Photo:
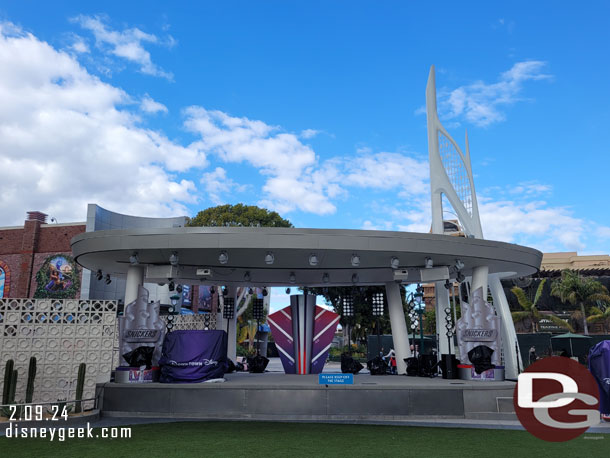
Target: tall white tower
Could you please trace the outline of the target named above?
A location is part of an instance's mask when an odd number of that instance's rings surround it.
[[[483,238],[483,234],[472,172],[467,131],[465,139],[466,155],[442,125],[438,117],[436,96],[435,69],[431,65],[426,91],[426,102],[431,193],[432,232],[436,234],[444,234],[443,196],[447,199],[454,211],[467,237]],[[522,368],[514,326],[507,301],[500,280],[502,274],[489,275],[488,265],[474,266],[471,282],[471,290],[474,291],[481,287],[486,298],[488,289],[492,294],[496,311],[501,320],[503,348],[507,377],[514,378],[518,375],[518,366]],[[448,353],[448,345],[444,336],[445,310],[449,308],[449,292],[442,282],[435,282],[437,329],[440,342],[440,353]]]

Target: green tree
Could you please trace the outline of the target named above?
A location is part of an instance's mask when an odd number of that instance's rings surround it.
[[[326,301],[332,306],[334,311],[341,315],[340,323],[342,327],[349,324],[351,328],[351,333],[353,337],[363,339],[368,335],[377,334],[377,319],[379,318],[379,326],[380,334],[391,333],[391,326],[388,313],[387,298],[384,304],[384,315],[379,317],[374,316],[371,304],[371,297],[374,293],[383,292],[385,298],[385,287],[381,286],[371,286],[365,288],[351,287],[307,288],[311,293],[324,296]],[[341,298],[349,293],[354,299],[354,316],[350,317],[343,316],[343,306]],[[408,308],[405,301],[404,287],[401,287],[401,295],[403,302],[403,309],[408,323],[408,318],[406,315]]]
[[[551,294],[559,298],[562,302],[566,302],[579,307],[582,318],[584,331],[585,336],[589,334],[587,322],[587,310],[602,303],[610,304],[610,296],[607,288],[598,281],[587,277],[582,277],[576,272],[568,270],[563,270],[560,278],[554,281],[551,288]]]
[[[193,218],[189,219],[187,226],[194,227],[219,227],[223,226],[236,227],[294,227],[289,220],[283,218],[276,212],[255,206],[248,206],[240,203],[235,205],[227,204],[209,208],[201,211]]]
[[[424,325],[424,333],[430,335],[436,335],[437,331],[436,326],[436,312],[434,308],[424,312],[423,316],[424,320],[423,327]]]
[[[542,294],[546,279],[543,279],[538,286],[533,301],[528,297],[523,289],[516,286],[511,289],[511,291],[517,298],[519,304],[523,309],[523,311],[512,312],[513,321],[518,322],[525,319],[530,319],[532,326],[532,333],[537,332],[537,326],[542,316],[537,308],[537,304]],[[543,317],[548,319],[557,325],[573,331],[572,327],[565,321],[553,315],[547,315]]]

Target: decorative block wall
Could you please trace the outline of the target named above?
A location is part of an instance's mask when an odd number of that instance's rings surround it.
[[[94,398],[96,382],[109,382],[111,373],[116,363],[113,359],[115,342],[117,331],[117,301],[99,301],[35,299],[0,299],[0,389],[2,389],[4,368],[7,360],[13,359],[18,373],[18,382],[15,399],[18,403],[24,401],[29,360],[31,356],[37,357],[37,373],[35,381],[34,402],[53,402],[59,399],[74,400],[79,363],[85,362],[87,366],[83,398]],[[86,403],[86,408],[93,403]]]

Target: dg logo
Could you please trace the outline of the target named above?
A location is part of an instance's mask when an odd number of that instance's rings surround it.
[[[600,423],[598,386],[592,374],[583,366],[577,362],[565,357],[548,357],[540,360],[529,366],[526,371],[519,375],[513,398],[515,411],[519,420],[526,430],[540,439],[553,442],[564,442],[578,437],[590,427]]]

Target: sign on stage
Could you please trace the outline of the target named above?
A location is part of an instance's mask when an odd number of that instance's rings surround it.
[[[343,374],[335,373],[337,374],[329,373],[320,373],[319,376],[319,385],[325,385],[336,384],[341,385],[354,384],[354,379],[353,374]]]

